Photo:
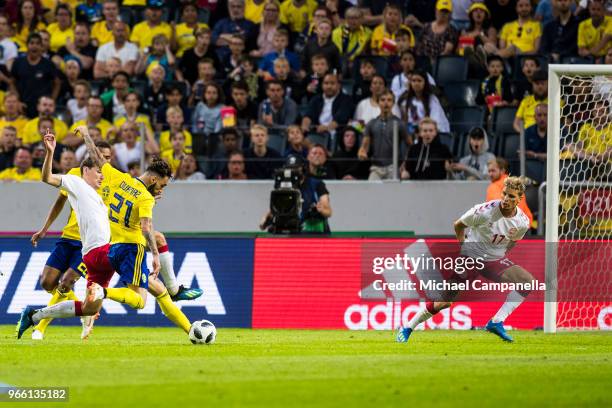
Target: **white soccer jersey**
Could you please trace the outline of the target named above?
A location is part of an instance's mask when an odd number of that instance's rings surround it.
[[[76,215],[83,247],[82,252],[83,256],[91,250],[109,244],[111,235],[108,217],[108,210],[99,194],[80,177],[73,175],[62,175],[60,188],[68,193],[68,199]]]
[[[529,219],[521,209],[517,207],[516,214],[512,217],[504,217],[501,212],[501,200],[495,200],[476,205],[465,213],[459,220],[470,228],[467,229],[467,236],[462,247],[462,255],[468,256],[473,258],[480,257],[487,261],[491,261],[500,259],[504,257],[506,253],[508,245],[513,241],[518,241],[523,238],[525,234],[529,229]]]

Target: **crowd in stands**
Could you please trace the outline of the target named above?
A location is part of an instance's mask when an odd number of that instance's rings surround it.
[[[86,124],[95,140],[106,140],[113,145],[113,162],[118,169],[138,175],[142,158],[160,154],[172,167],[178,180],[227,179],[270,179],[288,155],[303,155],[314,177],[345,180],[432,179],[492,180],[490,167],[517,172],[518,155],[516,134],[525,133],[525,158],[540,165],[534,179],[543,181],[546,155],[548,89],[547,63],[612,63],[612,22],[610,2],[602,0],[485,0],[392,0],[377,2],[366,0],[224,0],[214,1],[150,0],[66,0],[4,0],[0,17],[0,180],[39,180],[42,160],[41,134],[49,127],[60,142],[54,167],[64,172],[81,161],[86,153],[76,127]],[[569,145],[570,154],[581,155],[586,143]],[[393,155],[398,154],[399,174],[394,174]]]

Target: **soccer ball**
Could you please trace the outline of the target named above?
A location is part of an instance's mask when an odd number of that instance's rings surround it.
[[[211,344],[215,341],[217,332],[215,327],[211,321],[205,320],[200,320],[202,321],[197,321],[192,324],[189,333],[189,337],[190,341],[194,344]]]

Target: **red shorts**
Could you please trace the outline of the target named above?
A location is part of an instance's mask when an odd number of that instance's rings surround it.
[[[481,268],[477,264],[475,267],[467,269],[465,272],[460,274],[455,272],[454,276],[455,276],[462,280],[474,280],[477,276],[482,276],[494,282],[500,282],[504,271],[516,264],[513,261],[505,257],[500,259],[492,261],[482,262],[485,266]]]
[[[94,282],[105,288],[108,287],[110,281],[114,273],[113,268],[109,260],[108,256],[110,245],[106,243],[106,245],[92,249],[87,254],[83,256],[83,261],[87,268],[87,286]]]

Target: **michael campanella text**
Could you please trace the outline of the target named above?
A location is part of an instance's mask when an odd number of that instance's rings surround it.
[[[476,279],[476,280],[460,282],[441,280],[443,281],[433,280],[414,282],[410,280],[401,280],[397,282],[385,282],[382,280],[375,280],[373,283],[373,289],[382,291],[386,290],[397,291],[405,290],[440,291],[464,291],[468,290],[485,291],[498,291],[503,292],[515,290],[518,291],[542,291],[546,290],[546,284],[537,280],[533,280],[525,283],[499,282],[489,282]]]

